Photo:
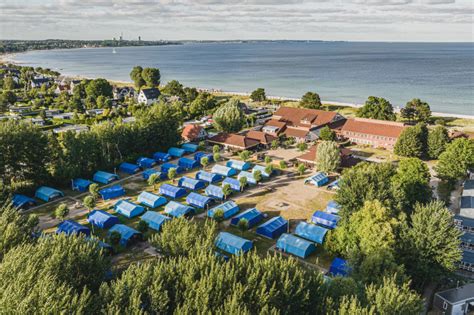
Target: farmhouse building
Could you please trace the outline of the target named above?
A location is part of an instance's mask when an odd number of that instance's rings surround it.
[[[189,124],[184,127],[181,135],[183,139],[183,140],[188,141],[190,142],[203,140],[207,138],[208,134],[206,130],[201,126],[197,124]]]
[[[158,88],[146,88],[146,89],[142,89],[138,95],[138,97],[137,101],[142,104],[150,105],[157,102],[158,98],[161,94]]]

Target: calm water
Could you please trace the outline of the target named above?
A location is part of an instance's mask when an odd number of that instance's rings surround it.
[[[258,87],[264,87],[269,95],[299,97],[308,90],[319,92],[323,100],[362,104],[369,95],[382,96],[390,100],[394,106],[402,106],[409,100],[416,97],[429,101],[433,111],[474,115],[474,43],[451,44],[427,43],[369,43],[335,42],[261,42],[257,43],[225,43],[189,44],[172,46],[116,48],[116,54],[109,48],[39,51],[16,55],[15,61],[28,64],[52,68],[68,75],[78,75],[90,77],[104,77],[109,79],[129,81],[129,72],[134,65],[159,67],[162,74],[162,83],[175,78],[185,85],[206,88],[217,88],[226,91],[249,92]]]

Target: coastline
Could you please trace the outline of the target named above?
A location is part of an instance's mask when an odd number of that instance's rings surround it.
[[[195,88],[201,91],[206,91],[210,93],[220,94],[232,96],[240,96],[249,97],[251,93],[247,92],[231,91],[227,91],[216,88],[203,88],[197,87]],[[22,65],[23,63],[15,61],[15,55],[31,52],[36,50],[30,50],[30,51],[1,54],[0,55],[0,63]],[[432,111],[432,117],[440,117],[464,119],[470,119],[474,120],[474,115],[460,114],[438,112]],[[333,105],[343,107],[359,108],[363,106],[363,104],[351,103],[327,100],[321,100],[322,104],[327,105]],[[288,97],[271,95],[266,97],[271,100],[300,102],[301,98]],[[94,77],[75,75],[61,75],[66,78],[77,79],[97,79]],[[126,85],[134,84],[130,81],[124,81],[108,79],[107,80],[115,84]],[[400,113],[400,108],[393,108],[396,113]],[[89,49],[84,47],[82,48],[70,48],[73,49]],[[53,50],[64,50],[59,48]]]

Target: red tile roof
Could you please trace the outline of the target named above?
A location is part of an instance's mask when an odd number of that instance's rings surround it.
[[[243,135],[235,134],[230,134],[222,133],[208,139],[209,142],[228,145],[230,146],[237,147],[243,149],[248,149],[256,146],[261,142],[257,141],[259,140],[251,139]]]
[[[249,130],[246,135],[248,138],[258,140],[260,143],[265,144],[270,144],[273,140],[277,139],[277,137],[263,132],[261,131]]]
[[[308,130],[297,129],[293,128],[287,128],[284,133],[285,135],[289,137],[302,138],[306,138],[309,132]]]
[[[361,118],[349,118],[346,122],[342,128],[342,132],[354,132],[364,134],[368,134],[372,135],[389,137],[394,138],[398,138],[401,133],[406,127],[403,123],[388,121],[371,119]]]
[[[183,139],[189,140],[193,140],[197,138],[198,138],[199,134],[203,128],[202,126],[195,124],[191,124],[186,126],[185,126],[183,130],[181,135]]]
[[[321,126],[329,123],[337,116],[337,112],[319,110],[302,108],[284,107],[280,107],[274,114],[273,120],[277,120],[286,122],[290,125],[296,126],[309,127],[309,125]]]
[[[273,126],[281,129],[286,126],[286,124],[285,122],[272,119],[268,121],[264,124],[267,126]]]
[[[309,150],[305,153],[300,156],[296,157],[296,159],[302,161],[306,162],[315,163],[317,151],[317,144],[309,148]],[[353,153],[350,149],[344,148],[340,148],[340,153],[342,158],[350,157],[349,156]]]

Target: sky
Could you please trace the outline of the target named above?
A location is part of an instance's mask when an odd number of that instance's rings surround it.
[[[73,39],[105,39],[118,38],[122,32],[125,39],[137,39],[139,35],[144,40],[214,40],[259,39],[379,41],[465,42],[474,42],[474,0],[246,0],[242,1],[234,0],[1,0],[0,5],[0,39],[45,39],[50,38]]]

